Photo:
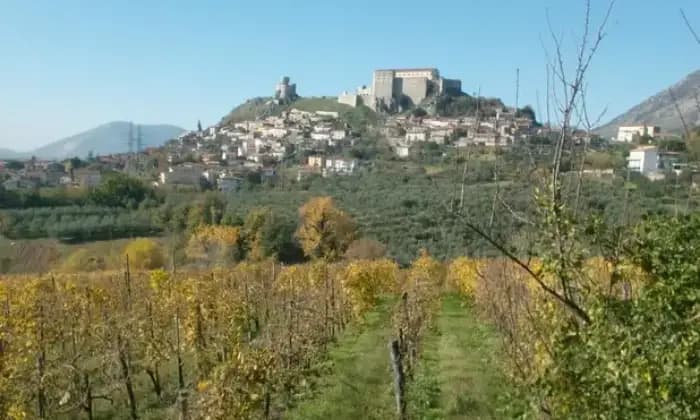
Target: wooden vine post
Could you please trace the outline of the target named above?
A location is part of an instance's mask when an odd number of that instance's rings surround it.
[[[397,418],[400,420],[406,420],[405,388],[405,378],[402,363],[402,355],[399,346],[399,340],[394,340],[389,343],[390,356],[393,372],[393,376],[397,414]]]

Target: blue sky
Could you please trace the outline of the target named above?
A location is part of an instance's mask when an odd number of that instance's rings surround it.
[[[112,120],[130,120],[143,123],[170,123],[193,129],[200,118],[205,126],[216,122],[234,106],[249,97],[270,95],[277,80],[283,75],[290,75],[302,96],[333,95],[370,82],[373,68],[437,66],[445,77],[462,78],[465,92],[474,92],[481,86],[482,95],[502,97],[507,104],[515,103],[515,68],[521,68],[521,104],[530,103],[537,109],[536,97],[538,90],[544,112],[545,62],[541,39],[549,45],[546,18],[547,9],[557,33],[563,34],[568,51],[573,51],[575,38],[581,34],[583,0],[442,0],[322,1],[310,0],[206,1],[152,0],[146,1],[0,0],[0,146],[24,151]],[[695,44],[678,14],[681,7],[700,30],[700,0],[617,0],[604,43],[590,70],[588,102],[593,114],[608,106],[607,120],[700,67],[700,46]],[[593,0],[593,18],[597,23],[607,5],[603,0]]]

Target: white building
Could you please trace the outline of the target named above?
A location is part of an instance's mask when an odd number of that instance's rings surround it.
[[[633,171],[639,172],[647,176],[655,174],[658,170],[659,156],[657,147],[653,146],[646,146],[637,148],[631,151],[628,160],[628,168]]]
[[[409,146],[400,144],[395,147],[395,151],[398,157],[405,158],[409,156],[410,154],[410,150]]]
[[[289,131],[287,129],[283,128],[269,128],[263,131],[263,136],[266,137],[270,137],[274,138],[279,139],[283,138],[288,135]]]
[[[353,159],[339,158],[330,157],[325,160],[325,166],[323,170],[323,175],[327,176],[330,174],[348,175],[353,173],[357,165],[357,160]]]
[[[423,142],[427,141],[428,137],[428,130],[426,129],[414,127],[414,128],[409,129],[405,136],[405,141],[409,143],[416,142]]]
[[[331,135],[330,132],[312,132],[310,136],[312,140],[321,141],[327,141],[331,139]]]
[[[616,140],[621,142],[625,142],[629,143],[634,141],[636,137],[637,138],[644,136],[655,137],[660,134],[661,129],[657,126],[651,126],[644,125],[640,126],[619,126],[618,132]]]
[[[430,136],[430,141],[439,144],[445,144],[449,139],[452,134],[452,130],[447,129],[443,129],[441,130],[435,130],[431,131]]]
[[[345,130],[333,130],[331,133],[331,137],[333,140],[340,141],[344,140],[347,136],[347,131]]]

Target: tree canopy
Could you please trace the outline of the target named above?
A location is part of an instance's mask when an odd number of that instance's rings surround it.
[[[306,255],[312,258],[322,258],[332,260],[339,258],[346,251],[356,234],[356,226],[353,220],[341,210],[336,207],[332,197],[318,197],[310,200],[300,208],[299,213],[300,218],[299,227],[296,234]]]
[[[89,193],[88,200],[92,203],[99,206],[134,208],[147,197],[152,196],[152,193],[140,180],[121,173],[112,173],[107,175],[100,185]]]

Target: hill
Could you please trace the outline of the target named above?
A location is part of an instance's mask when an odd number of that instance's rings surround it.
[[[136,137],[136,126],[128,122],[119,121],[105,124],[67,138],[54,142],[30,152],[26,154],[35,156],[39,158],[58,159],[77,156],[83,158],[91,152],[98,155],[129,152],[128,144],[129,134],[133,126],[133,136]],[[143,147],[156,147],[186,131],[182,128],[170,125],[140,125]]]
[[[647,99],[596,130],[599,135],[608,138],[616,136],[618,127],[626,125],[639,125],[646,124],[660,126],[663,132],[682,133],[683,126],[668,89],[671,90],[687,124],[692,127],[700,124],[700,69],[686,76],[683,80]]]
[[[4,148],[0,148],[0,159],[17,159],[21,157],[23,155],[12,150]]]
[[[220,125],[225,126],[249,120],[254,120],[258,118],[263,118],[268,116],[279,115],[282,111],[283,107],[272,103],[270,97],[257,97],[248,100],[242,104],[237,106],[225,116],[221,120]]]
[[[312,112],[321,111],[334,112],[338,112],[341,118],[345,120],[353,129],[358,130],[367,125],[376,123],[377,119],[376,113],[367,107],[363,106],[355,108],[342,104],[338,103],[336,97],[316,97],[300,98],[289,104],[278,105],[271,102],[271,98],[267,97],[257,97],[249,100],[236,107],[228,114],[222,118],[220,125],[225,126],[248,120],[253,120],[270,116],[277,116],[290,109],[297,109],[301,111]]]
[[[276,116],[289,109],[295,108],[301,111],[311,112],[320,111],[329,111],[343,113],[353,110],[350,106],[338,103],[336,97],[316,97],[300,98],[289,104],[279,104],[272,103],[270,97],[257,97],[248,100],[235,108],[221,120],[221,125],[228,125],[248,120],[253,120],[270,116]]]

